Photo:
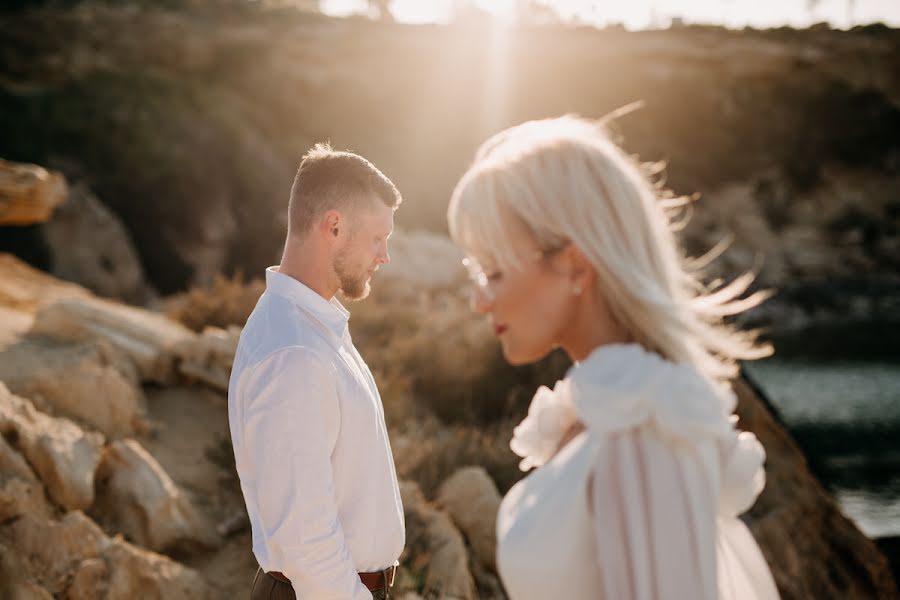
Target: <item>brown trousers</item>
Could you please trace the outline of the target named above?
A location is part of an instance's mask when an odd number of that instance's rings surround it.
[[[297,600],[292,586],[275,578],[270,576],[258,568],[253,584],[251,595],[251,600]],[[385,600],[385,589],[380,589],[373,592],[373,600]]]

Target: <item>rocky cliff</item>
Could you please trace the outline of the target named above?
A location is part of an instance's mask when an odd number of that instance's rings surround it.
[[[97,298],[85,289],[50,278],[7,255],[0,255],[0,304],[8,317],[0,320],[0,558],[5,586],[36,598],[232,598],[246,596],[255,570],[246,518],[229,443],[225,391],[239,328],[206,327],[199,333],[166,316]],[[397,597],[505,598],[494,563],[494,518],[500,497],[521,475],[507,442],[529,399],[521,393],[560,374],[551,361],[530,374],[505,367],[488,327],[469,312],[460,284],[465,277],[454,248],[445,238],[420,234],[398,236],[394,261],[374,283],[375,294],[354,307],[353,337],[375,371],[383,397],[406,513],[408,534]],[[738,381],[740,426],[756,433],[767,449],[767,488],[745,517],[770,563],[783,598],[893,598],[897,592],[884,556],[846,517],[810,473],[805,458],[752,387]],[[221,307],[240,297],[247,312],[260,288],[254,284],[245,290],[236,284],[211,298],[188,295],[169,308],[171,314],[192,315],[194,325],[222,315]],[[440,373],[426,368],[423,353],[441,365]]]
[[[758,267],[760,284],[783,291],[767,321],[800,326],[824,314],[898,320],[900,272],[900,33],[877,25],[845,32],[826,29],[757,31],[694,27],[634,33],[562,26],[505,30],[481,22],[457,27],[387,25],[359,19],[339,20],[287,9],[267,9],[254,3],[195,3],[180,11],[136,5],[81,3],[70,9],[36,9],[0,15],[0,123],[6,133],[0,141],[0,157],[52,166],[87,184],[122,221],[133,238],[150,282],[164,294],[210,281],[221,271],[257,272],[278,256],[288,186],[298,158],[314,141],[326,139],[364,153],[396,181],[407,200],[397,217],[403,226],[443,231],[446,198],[479,142],[500,128],[526,119],[572,112],[598,117],[631,101],[644,101],[644,107],[616,122],[624,146],[649,161],[666,161],[666,182],[679,194],[700,194],[684,239],[690,252],[700,254],[728,235],[734,240],[710,276]],[[19,230],[5,245],[20,254],[36,242]],[[40,264],[41,253],[32,249],[33,264]]]

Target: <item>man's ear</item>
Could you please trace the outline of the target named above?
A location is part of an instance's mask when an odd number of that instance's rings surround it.
[[[319,225],[320,233],[321,233],[328,238],[335,239],[339,237],[343,228],[345,227],[345,220],[340,211],[333,209],[325,212],[320,220]]]

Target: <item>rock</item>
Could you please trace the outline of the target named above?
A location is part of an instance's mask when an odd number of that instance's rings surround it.
[[[53,212],[54,208],[66,199],[66,182],[61,174],[49,171],[37,165],[10,162],[0,159],[0,225],[27,225],[47,221]]]
[[[199,337],[187,340],[175,347],[174,352],[179,358],[178,369],[180,373],[190,380],[197,380],[223,392],[227,392],[231,370],[242,328],[235,326],[229,326],[227,330],[216,327],[206,327]]]
[[[483,565],[496,573],[496,520],[501,498],[495,484],[483,467],[471,466],[459,469],[439,487],[437,494],[436,504],[448,513],[464,535],[475,556]]]
[[[802,276],[821,276],[826,275],[833,270],[835,264],[840,262],[840,257],[834,254],[832,246],[821,231],[815,227],[807,225],[791,225],[782,231],[782,251],[796,273]]]
[[[66,591],[66,600],[90,600],[107,597],[108,589],[107,581],[109,577],[109,571],[105,561],[98,558],[89,558],[82,561],[77,567],[71,583]]]
[[[207,522],[191,504],[188,498],[176,485],[158,462],[134,439],[115,441],[105,449],[102,460],[96,474],[97,484],[97,500],[92,513],[110,523],[136,544],[157,551],[163,551],[177,548],[213,546],[217,539],[212,524]]]
[[[66,298],[84,298],[92,296],[88,290],[78,285],[62,281],[30,266],[11,254],[0,252],[0,307],[32,314],[41,306]]]
[[[390,241],[391,262],[383,266],[379,271],[374,285],[378,285],[377,281],[384,280],[387,288],[386,293],[410,291],[417,293],[423,290],[447,290],[456,291],[466,283],[466,271],[462,264],[463,255],[457,246],[447,237],[426,231],[395,231]],[[398,279],[402,284],[398,289],[389,284]]]
[[[32,513],[47,518],[55,512],[45,497],[44,487],[37,479],[27,480],[10,477],[0,477],[0,522],[10,519],[17,518],[26,513]]]
[[[52,595],[44,588],[34,583],[28,582],[24,582],[16,585],[14,589],[10,593],[11,600],[54,600]]]
[[[25,460],[23,456],[7,443],[4,437],[0,434],[0,523],[28,512],[33,513],[46,518],[51,516],[54,511],[47,499],[44,491],[44,487]]]
[[[42,308],[35,317],[35,322],[29,334],[67,341],[81,341],[101,338],[133,362],[137,369],[141,381],[165,384],[175,382],[176,370],[174,348],[195,338],[195,334],[185,327],[159,314],[146,310],[96,298],[65,299]]]
[[[244,531],[250,528],[250,523],[249,516],[244,508],[243,508],[216,524],[216,530],[219,535],[223,537],[228,537]]]
[[[142,600],[207,600],[210,595],[208,586],[199,573],[178,563],[158,554],[142,550],[118,538],[114,538],[102,557],[109,563],[109,575],[107,598],[111,600],[128,600],[138,598]]]
[[[53,274],[63,279],[76,282],[102,296],[115,298],[134,304],[144,304],[155,295],[145,279],[138,255],[129,235],[117,217],[90,193],[84,185],[77,184],[70,189],[67,201],[42,228],[42,234],[50,253]]]
[[[0,350],[20,339],[33,326],[33,316],[24,311],[13,310],[0,306]]]
[[[94,498],[94,474],[99,461],[103,438],[99,433],[88,434],[68,419],[51,417],[36,410],[31,402],[10,393],[6,386],[0,383],[0,434],[13,439],[13,444],[22,454],[43,482],[51,499],[65,509],[82,509],[91,506]]]
[[[142,413],[143,395],[139,385],[137,371],[132,363],[117,353],[103,340],[68,343],[38,338],[27,338],[0,351],[0,378],[13,393],[30,399],[43,410],[68,417],[111,438],[130,436],[146,427]]]
[[[0,537],[6,538],[16,553],[25,560],[25,576],[37,576],[38,581],[53,592],[57,593],[63,590],[70,575],[84,559],[100,557],[110,544],[110,540],[92,520],[80,511],[73,511],[66,514],[58,521],[27,514],[0,527]]]
[[[463,538],[447,514],[433,507],[426,502],[416,483],[405,481],[399,484],[406,518],[407,542],[403,555],[411,557],[411,569],[424,571],[424,581],[423,594],[427,597],[433,596],[441,598],[467,600],[476,598],[476,593],[473,578],[468,566],[468,555]]]
[[[36,480],[36,476],[21,454],[17,451],[6,441],[5,437],[0,436],[0,476],[5,477],[12,477],[27,481]]]
[[[837,504],[810,472],[804,454],[772,415],[763,396],[746,380],[737,380],[734,385],[739,399],[737,414],[741,417],[738,426],[756,434],[766,450],[766,487],[754,506],[744,517],[758,542],[769,564],[783,600],[814,598],[841,598],[846,600],[896,597],[897,591],[886,560],[872,541],[841,513]]]
[[[59,520],[43,519],[30,515],[0,525],[0,545],[8,546],[20,560],[22,578],[37,582],[56,596],[76,600],[85,599],[129,600],[137,598],[151,600],[183,599],[188,600],[206,600],[209,596],[207,585],[198,573],[163,556],[135,547],[119,537],[110,539],[91,519],[79,511],[72,511]]]

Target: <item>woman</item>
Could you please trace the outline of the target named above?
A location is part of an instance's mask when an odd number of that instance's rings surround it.
[[[474,163],[455,188],[448,211],[451,235],[469,256],[466,262],[475,283],[474,308],[490,316],[509,363],[522,364],[539,360],[556,347],[562,347],[576,364],[554,389],[540,388],[525,419],[516,429],[510,447],[523,458],[520,468],[540,467],[509,490],[498,513],[498,568],[511,599],[777,599],[773,578],[753,538],[737,516],[749,508],[764,485],[763,449],[754,436],[735,429],[735,398],[726,382],[737,374],[736,360],[762,357],[770,352],[750,335],[726,327],[721,320],[763,300],[759,294],[740,301],[752,278],[746,274],[724,288],[709,291],[685,268],[666,212],[676,203],[662,198],[640,169],[591,122],[573,117],[524,123],[494,136],[478,150]]]

